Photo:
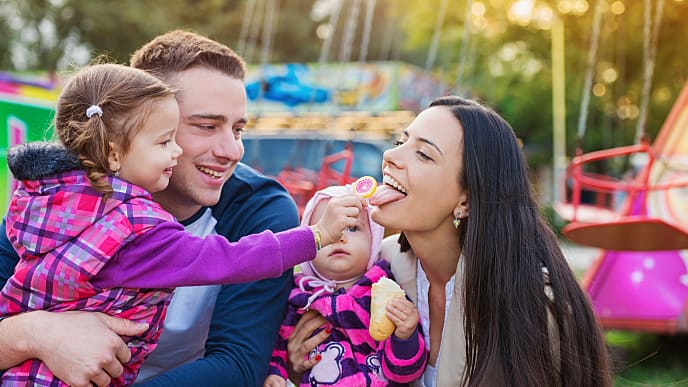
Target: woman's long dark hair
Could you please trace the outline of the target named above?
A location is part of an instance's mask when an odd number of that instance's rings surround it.
[[[466,368],[464,385],[479,386],[494,383],[494,374],[501,375],[504,386],[611,386],[611,377],[606,347],[587,296],[579,285],[563,256],[555,235],[541,216],[529,181],[528,170],[513,130],[498,114],[474,101],[451,96],[434,100],[430,106],[446,106],[460,122],[463,129],[463,166],[459,181],[468,193],[468,218],[462,222],[461,241],[465,272],[462,292],[465,306]],[[543,266],[548,271],[554,300],[546,296]],[[548,325],[548,309],[555,322]]]

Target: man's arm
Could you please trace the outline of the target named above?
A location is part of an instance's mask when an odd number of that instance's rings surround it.
[[[19,260],[19,256],[14,249],[6,235],[6,229],[5,220],[3,219],[0,225],[0,288],[3,288],[8,279],[13,275],[15,267]]]
[[[129,321],[107,316],[100,313],[80,312],[50,313],[42,311],[36,311],[17,315],[0,321],[0,369],[6,369],[17,365],[26,360],[33,358],[40,358],[57,377],[72,385],[91,385],[91,380],[102,386],[110,383],[110,376],[119,376],[122,371],[122,364],[130,359],[130,351],[117,335],[139,335],[147,329],[147,325],[137,325]],[[6,236],[4,219],[0,227],[0,288],[4,285],[12,274],[19,259]]]
[[[30,346],[29,339],[22,328],[26,326],[26,322],[22,323],[21,315],[16,317],[0,321],[0,370],[7,369],[31,358],[33,354]],[[3,288],[6,282],[12,275],[19,258],[6,236],[6,229],[4,218],[0,227],[0,288]]]
[[[281,277],[243,284],[223,286],[216,303],[207,340],[205,357],[168,371],[156,377],[143,382],[141,386],[189,386],[193,385],[214,386],[236,385],[241,386],[261,386],[266,377],[269,363],[280,325],[283,321],[287,299],[292,284],[292,273],[289,269]],[[254,200],[248,199],[238,208],[227,208],[223,210],[238,217],[242,220],[234,223],[236,230],[229,230],[229,240],[268,229],[277,232],[298,226],[298,214],[293,201],[282,189],[276,190],[272,187],[272,192],[267,199],[256,193]],[[232,235],[237,230],[242,230],[240,235]],[[218,223],[218,232],[225,234],[220,228]]]

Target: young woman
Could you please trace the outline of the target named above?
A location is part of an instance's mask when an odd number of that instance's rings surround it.
[[[418,307],[430,353],[428,365],[423,376],[414,383],[418,386],[611,386],[611,374],[605,345],[588,300],[567,264],[552,232],[540,216],[517,139],[508,123],[492,110],[473,101],[455,97],[444,97],[436,100],[404,130],[396,147],[385,152],[383,164],[384,183],[369,202],[377,207],[372,214],[374,220],[385,227],[401,230],[400,235],[387,238],[383,243],[381,257],[390,261],[395,278]],[[309,315],[289,342],[289,358],[295,373],[313,365],[304,361],[300,346],[307,349],[321,339],[320,334],[310,337],[313,328],[323,322]]]

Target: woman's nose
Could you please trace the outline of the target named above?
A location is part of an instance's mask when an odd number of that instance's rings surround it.
[[[386,164],[390,164],[396,167],[398,167],[400,163],[400,159],[399,155],[400,151],[400,147],[397,147],[386,150],[383,154],[383,169]]]

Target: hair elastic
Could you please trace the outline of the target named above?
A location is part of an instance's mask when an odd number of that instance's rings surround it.
[[[103,113],[102,109],[97,105],[91,105],[86,111],[86,115],[89,119],[95,114],[96,114],[100,117],[102,117]]]

